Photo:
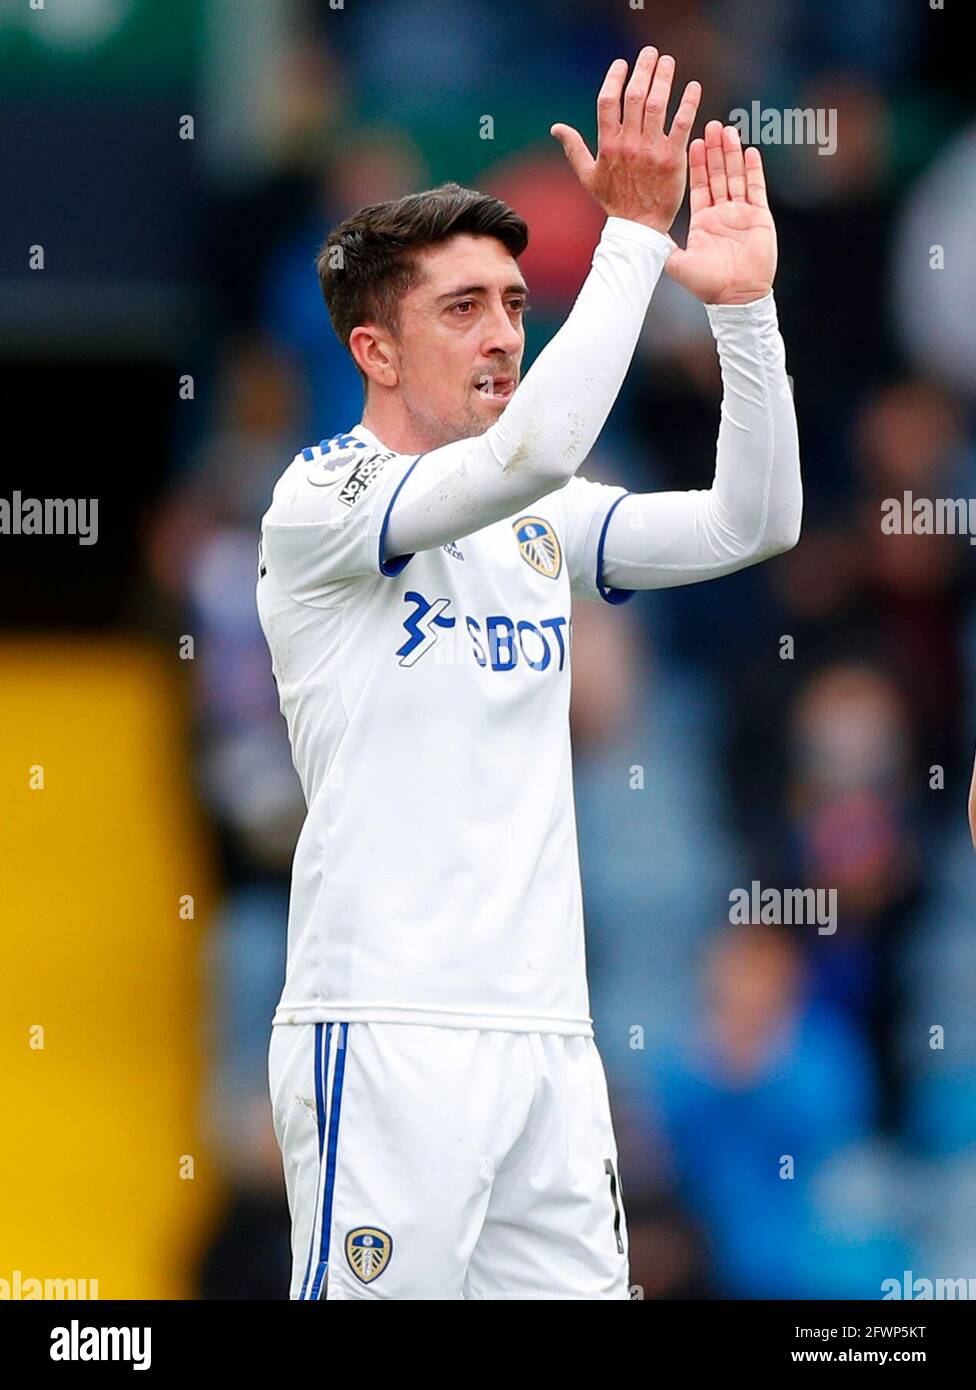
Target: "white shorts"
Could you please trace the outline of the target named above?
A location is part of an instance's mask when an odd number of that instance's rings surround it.
[[[628,1241],[604,1068],[592,1037],[369,1022],[274,1025],[269,1051],[269,1075],[275,1131],[282,1154],[292,1229],[292,1299],[629,1299]]]

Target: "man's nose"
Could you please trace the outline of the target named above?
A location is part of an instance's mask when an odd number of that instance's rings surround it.
[[[521,335],[505,308],[500,306],[492,316],[488,329],[484,349],[486,353],[503,353],[508,356],[513,356],[520,351],[522,344]]]

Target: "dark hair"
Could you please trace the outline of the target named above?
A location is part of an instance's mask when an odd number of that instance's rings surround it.
[[[450,182],[425,191],[361,209],[330,232],[318,252],[316,264],[320,284],[336,334],[348,350],[352,329],[367,322],[376,322],[395,335],[399,334],[401,299],[420,279],[416,253],[459,234],[490,236],[499,240],[516,260],[529,242],[526,222],[498,198]],[[368,380],[356,363],[365,388]]]

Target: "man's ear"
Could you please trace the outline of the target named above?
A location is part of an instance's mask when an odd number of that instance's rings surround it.
[[[397,347],[387,331],[374,323],[355,327],[349,337],[349,348],[354,360],[369,380],[383,386],[392,387],[399,383]]]

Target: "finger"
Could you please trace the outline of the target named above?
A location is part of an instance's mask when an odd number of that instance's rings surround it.
[[[623,103],[623,119],[622,126],[624,134],[639,137],[641,133],[644,117],[644,106],[658,59],[658,52],[656,48],[648,46],[641,50],[624,94]]]
[[[598,145],[610,140],[619,133],[621,122],[621,95],[628,68],[625,60],[616,58],[608,70],[598,95],[597,104]]]
[[[573,128],[562,124],[554,124],[549,131],[559,142],[577,178],[584,182],[593,169],[595,162],[581,134]]]
[[[701,84],[693,80],[687,84],[674,117],[668,139],[682,152],[687,148],[689,136],[696,117],[702,93]]]
[[[689,170],[690,210],[692,214],[700,210],[712,206],[712,201],[707,168],[706,147],[703,139],[698,138],[691,142],[688,155]]]
[[[745,168],[741,140],[737,128],[727,125],[723,130],[723,149],[729,196],[734,201],[746,201],[746,191]]]
[[[716,120],[706,123],[704,136],[705,140],[706,159],[712,203],[716,203],[727,199],[728,193],[722,142],[722,124]]]
[[[758,207],[768,208],[766,185],[761,155],[759,149],[754,146],[746,146],[744,153],[744,160],[747,194],[748,202]]]
[[[675,59],[670,55],[662,55],[657,64],[644,105],[643,122],[643,133],[646,139],[662,136],[675,70]]]

